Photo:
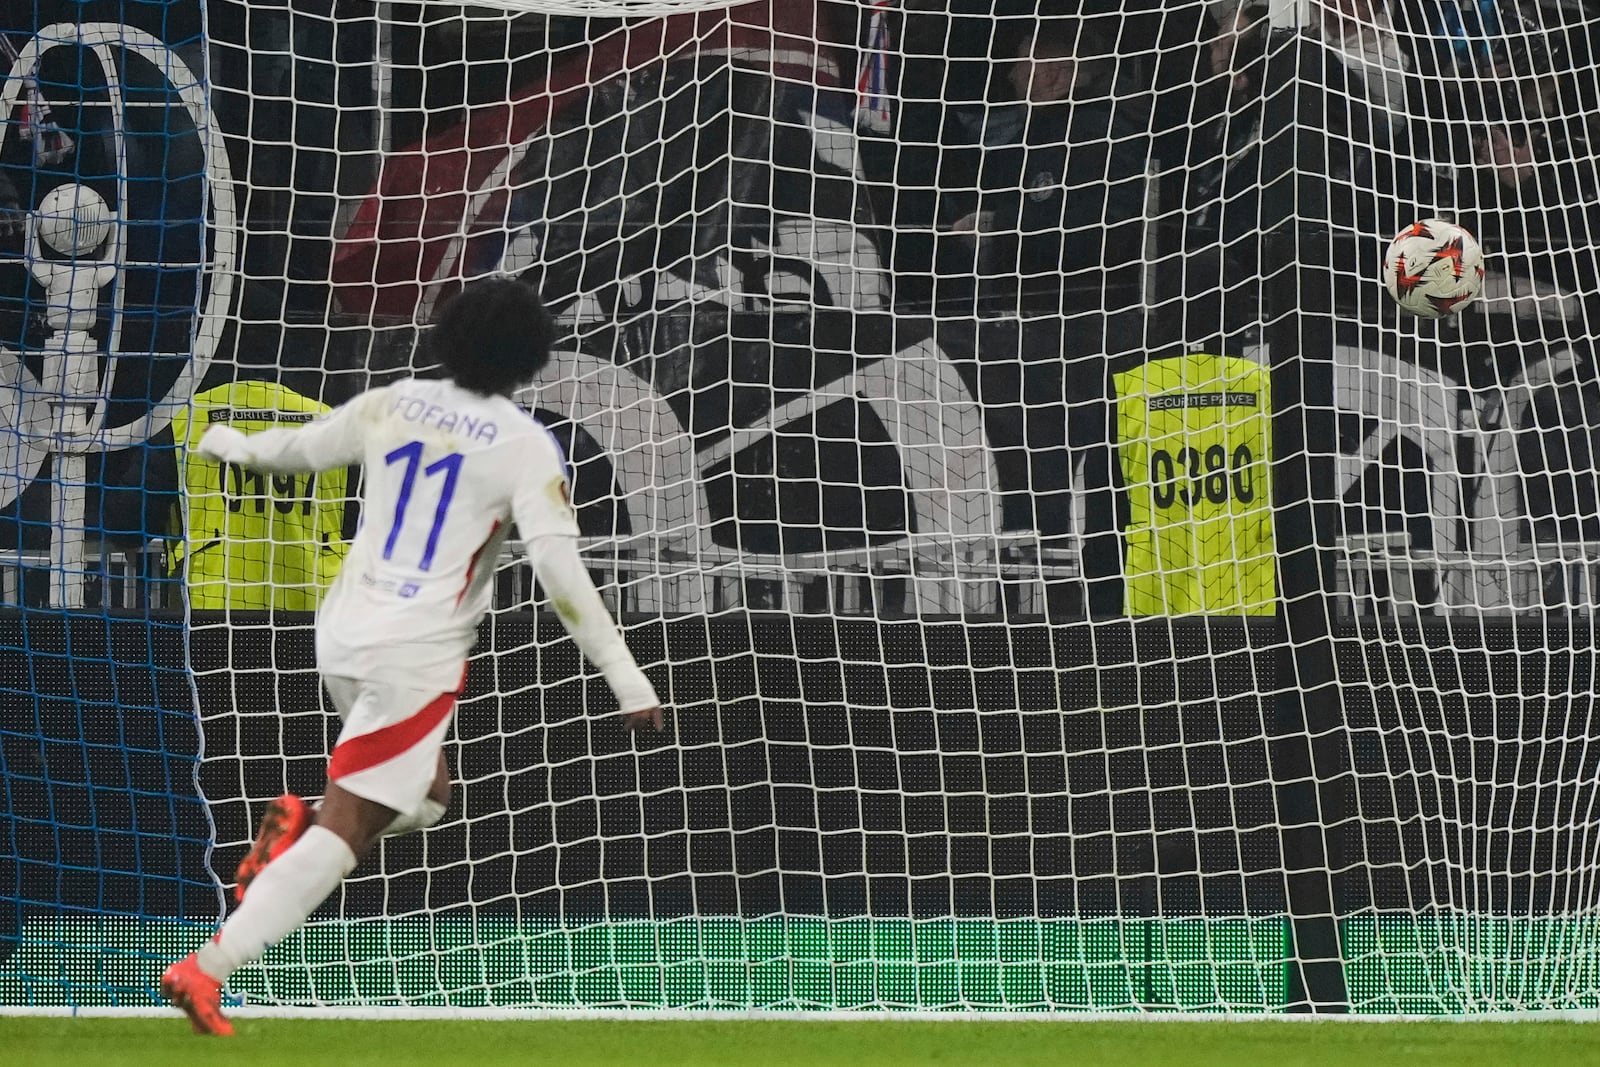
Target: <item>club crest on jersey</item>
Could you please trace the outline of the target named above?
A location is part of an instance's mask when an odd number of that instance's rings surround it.
[[[547,493],[552,505],[560,515],[571,515],[573,511],[570,499],[570,491],[566,478],[559,475],[547,484]]]

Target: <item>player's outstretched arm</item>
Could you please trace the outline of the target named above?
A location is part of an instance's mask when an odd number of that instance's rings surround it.
[[[588,659],[599,668],[617,698],[627,730],[638,731],[648,727],[658,731],[663,728],[663,711],[653,686],[638,666],[591,580],[578,554],[575,537],[559,534],[538,536],[525,544],[529,561],[565,628]]]
[[[360,396],[307,424],[294,428],[278,428],[247,435],[229,426],[213,426],[203,435],[195,449],[201,456],[223,463],[236,463],[247,468],[274,474],[318,472],[351,465],[362,459],[362,408],[371,402],[371,392]]]

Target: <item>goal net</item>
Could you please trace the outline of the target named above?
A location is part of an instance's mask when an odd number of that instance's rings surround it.
[[[671,711],[667,733],[628,739],[603,682],[564,636],[525,565],[507,553],[446,751],[457,786],[438,827],[385,842],[311,920],[228,986],[245,1006],[351,1008],[1471,1013],[1600,1009],[1600,723],[1594,719],[1600,393],[1589,317],[1596,297],[1596,12],[1580,2],[1133,4],[503,0],[490,4],[34,3],[36,29],[0,37],[0,698],[0,1008],[154,1005],[160,969],[211,934],[262,809],[282,791],[318,796],[338,724],[318,678],[311,615],[359,521],[359,470],[307,481],[210,466],[186,450],[208,424],[293,425],[372,386],[431,369],[418,339],[438,308],[471,279],[510,274],[539,289],[560,325],[556,357],[521,399],[565,449],[587,565]],[[1404,314],[1379,285],[1384,249],[1401,226],[1439,216],[1465,226],[1488,251],[1483,296],[1441,321]]]

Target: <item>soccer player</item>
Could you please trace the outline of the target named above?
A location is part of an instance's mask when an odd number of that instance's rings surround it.
[[[579,557],[561,450],[544,426],[508,398],[548,361],[552,324],[533,289],[513,280],[495,279],[470,285],[446,307],[426,342],[449,380],[410,379],[366,392],[306,426],[245,434],[225,425],[211,428],[197,450],[211,459],[273,474],[307,473],[363,464],[363,523],[316,620],[317,654],[323,679],[344,724],[329,763],[327,792],[315,812],[293,794],[274,800],[236,877],[238,906],[207,945],[167,969],[160,982],[163,995],[187,1014],[196,1033],[230,1035],[233,1028],[220,1009],[221,988],[233,972],[303,924],[380,837],[430,827],[443,816],[451,791],[442,746],[479,622],[490,605],[493,561],[514,519],[532,565],[566,629],[611,685],[628,731],[663,727],[660,701],[611,620]]]

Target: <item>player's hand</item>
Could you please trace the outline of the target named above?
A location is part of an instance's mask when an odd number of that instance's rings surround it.
[[[218,462],[242,462],[248,454],[247,435],[231,427],[225,426],[215,426],[208,429],[195,447],[195,452],[204,458]]]
[[[655,732],[662,732],[664,725],[664,714],[663,709],[660,705],[650,708],[623,714],[623,727],[630,733],[639,733],[648,727]]]

